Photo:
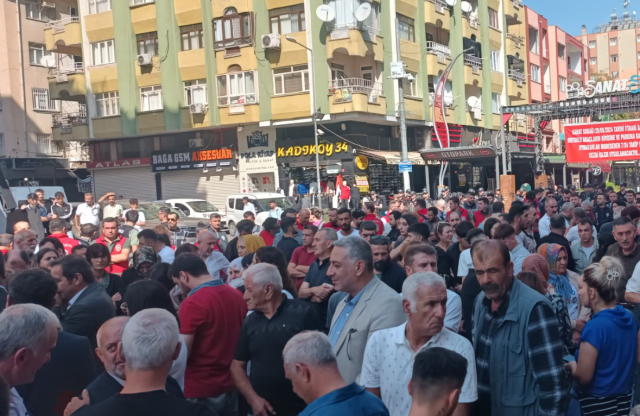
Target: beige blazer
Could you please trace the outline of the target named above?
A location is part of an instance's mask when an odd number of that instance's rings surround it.
[[[366,343],[371,335],[378,330],[394,327],[406,322],[406,316],[403,310],[401,297],[392,289],[374,276],[372,282],[366,286],[365,291],[359,300],[340,335],[334,348],[337,358],[339,371],[348,384],[354,382],[358,379],[361,372]],[[345,297],[337,306],[331,324],[331,329],[346,306],[348,297]]]

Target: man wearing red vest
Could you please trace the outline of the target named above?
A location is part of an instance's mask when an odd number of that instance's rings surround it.
[[[489,207],[489,201],[486,197],[482,197],[477,200],[478,209],[473,214],[475,224],[478,226],[484,222],[486,218],[490,216],[491,214]]]
[[[79,241],[75,239],[71,238],[67,235],[66,223],[64,219],[52,219],[50,222],[49,227],[51,234],[49,237],[58,239],[62,244],[67,254],[72,254],[73,247],[79,245]]]
[[[111,254],[111,264],[109,269],[109,273],[120,274],[129,267],[129,254],[131,249],[129,241],[119,234],[116,218],[105,218],[102,224],[103,234],[93,242],[96,244],[102,244],[108,247]]]
[[[450,210],[447,214],[447,221],[449,221],[449,216],[451,212],[459,212],[461,221],[473,221],[473,218],[470,218],[468,211],[460,206],[460,201],[458,197],[453,197],[449,199],[449,206]]]
[[[376,216],[375,211],[375,204],[372,202],[365,202],[363,206],[363,210],[365,213],[364,221],[370,221],[375,223],[377,227],[376,231],[377,235],[382,235],[384,230],[384,225],[382,221]]]
[[[420,223],[424,223],[427,219],[428,210],[426,202],[426,200],[422,199],[416,199],[416,204],[419,209],[417,212],[419,216],[419,221]]]

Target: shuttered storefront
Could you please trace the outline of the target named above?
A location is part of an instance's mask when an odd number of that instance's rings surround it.
[[[223,211],[226,203],[226,197],[231,194],[236,194],[240,192],[239,178],[237,173],[230,170],[217,173],[216,172],[202,173],[202,170],[191,170],[168,172],[162,172],[161,177],[162,199],[181,198],[186,198],[203,199],[214,204],[219,210]]]
[[[151,166],[146,166],[133,168],[125,167],[109,169],[97,169],[92,171],[94,182],[95,195],[97,199],[109,192],[116,192],[116,199],[123,199],[136,198],[141,201],[153,201],[157,199],[156,190],[155,174],[151,170]]]

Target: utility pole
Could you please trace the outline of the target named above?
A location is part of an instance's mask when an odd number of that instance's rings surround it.
[[[398,109],[398,114],[400,130],[401,146],[401,162],[409,161],[408,154],[406,119],[404,97],[404,89],[403,84],[404,78],[398,78],[398,100],[399,104]],[[395,26],[396,34],[397,62],[402,62],[400,46],[401,44],[398,34],[398,20],[396,17],[396,24]],[[409,173],[405,171],[403,174],[403,192],[411,188]]]

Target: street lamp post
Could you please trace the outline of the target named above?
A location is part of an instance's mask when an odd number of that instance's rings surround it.
[[[317,114],[316,92],[315,85],[315,80],[314,55],[312,49],[300,43],[293,37],[289,35],[286,35],[286,40],[299,45],[308,50],[311,56],[310,63],[311,75],[309,79],[311,86],[310,90],[313,98],[313,109],[312,113],[315,147],[316,151],[315,152],[316,168],[318,192],[318,206],[322,211],[322,204],[320,188],[321,184],[319,157],[318,146],[319,146],[318,139]],[[340,187],[342,184],[338,184]]]

